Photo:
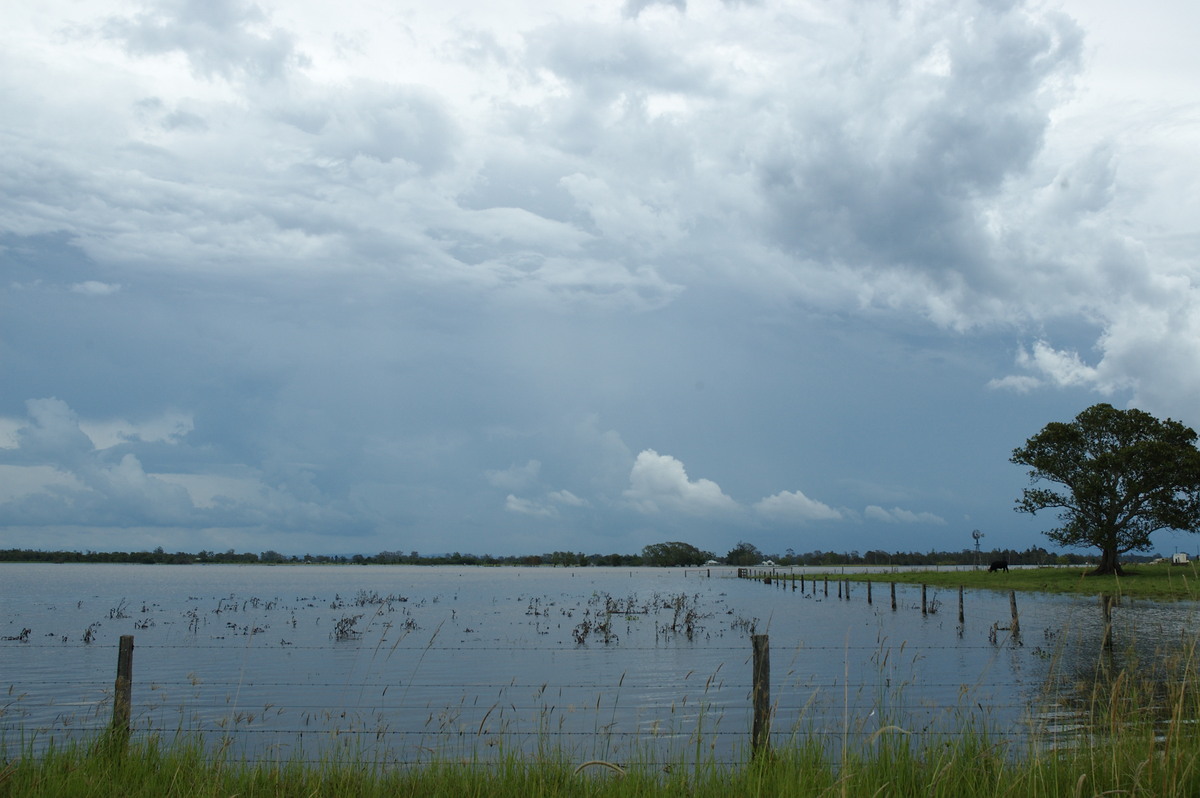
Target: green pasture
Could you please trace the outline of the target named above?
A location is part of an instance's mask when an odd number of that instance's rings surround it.
[[[1124,576],[1091,576],[1087,567],[1060,567],[1014,568],[1007,572],[989,573],[984,565],[977,570],[949,570],[877,571],[855,573],[832,570],[819,574],[806,575],[805,579],[842,579],[888,583],[924,584],[937,587],[1028,591],[1061,594],[1076,594],[1092,596],[1102,594],[1169,601],[1200,600],[1200,574],[1193,563],[1181,566],[1162,564],[1126,565]],[[791,575],[781,571],[774,578],[791,579]]]

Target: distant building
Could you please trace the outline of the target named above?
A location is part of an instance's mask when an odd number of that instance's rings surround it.
[[[1187,553],[1178,552],[1174,554],[1173,553],[1171,561],[1173,565],[1185,565],[1189,562]]]

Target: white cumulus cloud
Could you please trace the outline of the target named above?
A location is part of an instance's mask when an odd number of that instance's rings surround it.
[[[921,523],[941,525],[945,524],[944,519],[930,512],[922,512],[918,513],[897,507],[888,510],[876,505],[870,505],[864,509],[864,516],[869,519],[889,523]]]
[[[623,493],[638,510],[650,513],[666,510],[698,515],[735,510],[738,504],[723,492],[717,483],[707,479],[690,480],[682,462],[670,455],[662,455],[648,448],[638,455],[630,473],[630,487]]]
[[[557,509],[532,500],[518,497],[510,493],[506,498],[505,509],[511,512],[537,517],[553,517],[557,515]]]
[[[524,464],[514,464],[507,469],[486,471],[486,476],[489,483],[496,487],[512,490],[517,490],[537,483],[540,474],[541,464],[539,460],[530,460]]]
[[[119,284],[111,284],[93,280],[83,281],[84,282],[75,283],[70,286],[70,290],[75,293],[96,296],[104,296],[113,294],[119,291],[121,287]]]
[[[760,514],[773,518],[801,522],[827,520],[837,520],[843,517],[839,511],[821,502],[808,497],[800,491],[784,491],[764,498],[753,506]]]
[[[554,491],[548,494],[548,498],[552,501],[566,506],[579,507],[585,507],[590,505],[587,501],[577,496],[570,491],[565,490]]]

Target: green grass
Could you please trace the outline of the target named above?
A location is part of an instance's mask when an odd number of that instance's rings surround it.
[[[1200,574],[1193,564],[1182,566],[1157,564],[1126,566],[1124,576],[1090,576],[1086,567],[1049,567],[1029,569],[1014,569],[1008,572],[987,573],[986,567],[976,571],[927,570],[895,572],[843,573],[831,571],[827,574],[805,575],[807,580],[819,580],[826,576],[831,580],[844,579],[882,583],[895,582],[953,588],[960,586],[972,589],[1035,591],[1049,593],[1091,595],[1104,594],[1169,601],[1200,600]],[[789,575],[780,572],[775,578],[789,579]]]
[[[530,759],[509,757],[495,763],[445,762],[403,768],[343,758],[314,763],[231,760],[205,754],[201,747],[183,740],[166,745],[156,741],[136,742],[124,756],[81,744],[25,756],[0,765],[0,797],[31,798],[70,796],[77,798],[215,798],[388,796],[529,798],[558,796],[727,798],[734,796],[922,796],[954,798],[1030,798],[1107,795],[1186,796],[1200,795],[1200,740],[1190,725],[1181,724],[1164,734],[1152,728],[1134,729],[1062,751],[1013,751],[982,736],[969,734],[917,743],[898,733],[873,739],[864,749],[836,758],[805,738],[745,765],[616,770],[600,764],[581,768],[558,757]]]

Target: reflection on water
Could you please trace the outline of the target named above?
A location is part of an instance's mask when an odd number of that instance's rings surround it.
[[[735,579],[727,569],[471,568],[466,567],[0,565],[0,730],[4,747],[96,731],[110,718],[118,637],[135,635],[133,724],[138,732],[190,730],[238,752],[312,756],[336,747],[397,761],[424,760],[435,754],[486,757],[503,750],[563,749],[582,758],[668,759],[704,756],[727,762],[744,756],[750,740],[751,633],[770,635],[775,738],[782,745],[793,734],[819,734],[833,746],[860,743],[887,725],[915,733],[953,732],[967,724],[1007,740],[1097,723],[1097,713],[1078,688],[1134,664],[1142,674],[1161,666],[1165,686],[1175,674],[1164,654],[1194,626],[1195,606],[1124,601],[1112,611],[1112,647],[1104,647],[1105,618],[1097,599],[1019,595],[1021,646],[1011,639],[1009,596],[998,592],[967,592],[960,625],[957,591],[930,590],[923,613],[920,586],[898,587],[896,610],[877,587],[872,604],[859,584],[843,599],[808,580],[805,590]],[[1151,703],[1169,707],[1169,692]]]

